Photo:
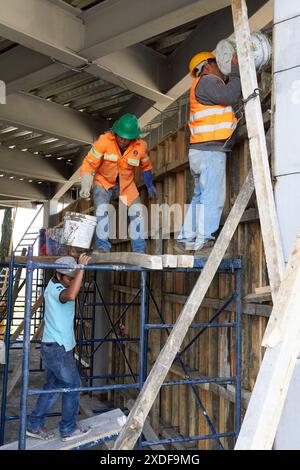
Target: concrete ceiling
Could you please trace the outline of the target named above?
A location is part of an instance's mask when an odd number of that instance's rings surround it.
[[[219,40],[230,35],[233,29],[231,17],[230,0],[137,0],[25,0],[2,0],[6,7],[0,10],[0,78],[6,85],[6,105],[0,105],[0,180],[0,201],[9,198],[39,201],[53,198],[57,199],[78,182],[78,167],[89,146],[100,133],[110,128],[112,121],[125,112],[133,112],[138,116],[146,136],[151,126],[177,112],[178,108],[177,100],[189,89],[188,63],[192,55],[200,49],[213,50]],[[272,16],[270,0],[247,0],[250,16],[262,7],[269,8],[268,17]]]

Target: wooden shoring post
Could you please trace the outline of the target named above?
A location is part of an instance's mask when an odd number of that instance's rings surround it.
[[[284,270],[284,260],[279,228],[272,187],[263,120],[260,100],[258,96],[251,98],[250,97],[258,87],[257,77],[253,54],[251,49],[250,32],[246,3],[245,0],[232,0],[232,10],[234,27],[243,96],[244,100],[250,99],[245,104],[245,115],[247,127],[254,180],[262,233],[273,302],[279,289]]]
[[[225,224],[199,277],[166,343],[154,365],[128,417],[127,421],[115,443],[114,449],[123,450],[132,449],[142,431],[144,423],[163,382],[171,367],[176,355],[179,350],[189,328],[214,277],[232,238],[240,220],[254,190],[254,186],[252,172],[250,171],[242,188],[233,206]]]
[[[284,320],[283,330],[275,347],[266,350],[243,423],[236,445],[235,450],[268,450],[272,448],[278,425],[299,351],[300,333],[300,318],[299,314],[300,306],[300,232],[291,255],[277,296],[272,315],[280,314]]]

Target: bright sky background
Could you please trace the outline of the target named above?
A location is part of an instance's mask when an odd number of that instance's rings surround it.
[[[18,208],[14,226],[13,235],[13,249],[15,249],[18,243],[26,230],[38,211],[40,206],[36,209]],[[39,229],[43,227],[43,209],[33,224],[33,228],[37,228]],[[0,210],[0,225],[2,229],[2,225],[4,214],[4,210]],[[59,204],[58,212],[63,208],[63,204]],[[37,245],[34,250],[34,254],[37,254]],[[0,240],[1,238],[1,230],[0,232]]]

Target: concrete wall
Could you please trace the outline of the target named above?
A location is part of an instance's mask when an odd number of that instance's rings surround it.
[[[281,233],[284,249],[285,260],[287,260],[300,227],[300,133],[299,122],[300,100],[300,0],[275,0],[274,23],[274,63],[275,107],[275,175],[277,179],[275,190],[275,195]],[[275,444],[276,449],[287,449],[300,450],[300,435],[299,431],[300,421],[300,359],[298,359],[279,426]]]
[[[300,145],[299,122],[300,100],[300,0],[275,0],[274,23],[274,63],[275,107],[275,163],[274,170],[277,180],[275,194],[286,262],[297,234],[300,229],[300,213],[299,209],[300,193]]]

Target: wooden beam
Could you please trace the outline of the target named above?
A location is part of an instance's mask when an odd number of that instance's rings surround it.
[[[299,313],[300,307],[300,233],[299,233],[282,281],[271,316],[280,313],[282,320],[280,325],[282,329],[278,330],[278,339],[274,347],[268,347],[265,353],[239,436],[236,445],[235,450],[271,450],[276,433],[299,351],[300,335],[300,317]]]
[[[204,390],[208,391],[233,403],[235,403],[236,392],[234,386],[227,384],[226,386],[214,383],[199,383],[194,386]],[[185,379],[187,378],[182,368],[175,363],[173,363],[169,371],[180,379]],[[242,407],[245,411],[250,401],[251,391],[242,388]],[[139,356],[139,348],[135,345],[132,342],[128,347],[129,350]],[[189,376],[193,379],[199,379],[199,371],[189,371]]]
[[[139,266],[146,268],[152,269],[156,269],[161,270],[163,267],[162,256],[155,256],[138,253],[130,252],[114,252],[112,253],[102,253],[98,255],[92,254],[91,259],[89,264],[119,264]]]
[[[254,188],[252,173],[250,172],[233,206],[225,224],[199,277],[166,343],[154,365],[138,397],[125,425],[115,443],[114,449],[124,450],[133,448],[142,430],[146,418],[152,406],[154,401],[180,347],[189,327],[193,320],[214,277],[220,263],[226,251],[246,207],[253,192]]]
[[[144,425],[143,432],[145,438],[149,441],[159,440],[159,438],[155,432],[154,431],[150,423],[150,420],[147,418]],[[130,410],[132,409],[134,405],[134,401],[133,399],[129,399],[126,403],[126,407]],[[151,446],[149,447],[153,450],[166,450],[164,446],[160,444],[158,445]]]
[[[257,200],[267,265],[273,300],[274,300],[279,288],[283,274],[284,268],[284,260],[276,211],[272,187],[262,113],[259,96],[249,100],[245,105],[245,114],[248,133],[252,166]],[[232,0],[232,10],[241,79],[243,98],[247,100],[258,86],[257,78],[253,54],[251,49],[250,36],[250,31],[246,4],[245,0]]]

